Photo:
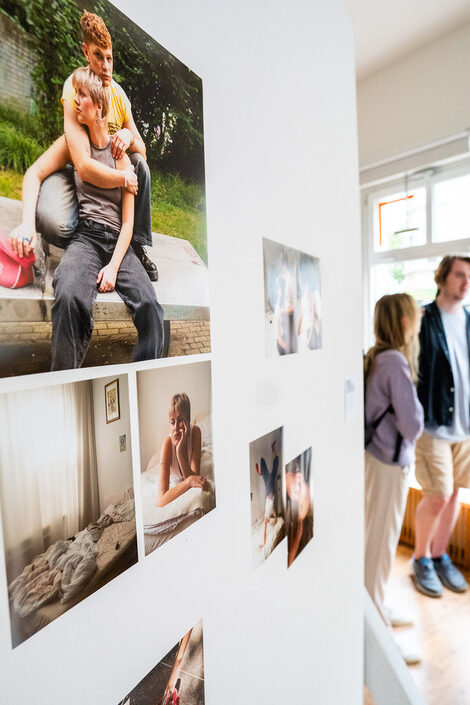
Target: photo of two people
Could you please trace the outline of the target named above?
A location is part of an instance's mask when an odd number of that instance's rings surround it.
[[[0,376],[151,359],[210,350],[209,328],[203,340],[200,325],[190,326],[181,343],[170,347],[171,323],[209,322],[202,105],[202,80],[106,0],[93,2],[68,0],[49,10],[38,2],[28,3],[27,11],[21,0],[12,0],[0,22],[2,42],[15,35],[10,47],[14,58],[3,69],[15,72],[15,80],[0,90],[0,337]],[[189,347],[196,334],[202,345]],[[49,29],[44,14],[51,13]]]
[[[320,263],[318,258],[312,256],[263,237],[265,312],[266,353],[267,357],[275,357],[322,348],[322,316],[320,274]]]

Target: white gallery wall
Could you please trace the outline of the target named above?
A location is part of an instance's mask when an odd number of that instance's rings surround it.
[[[359,151],[360,165],[364,166],[452,136],[470,128],[470,93],[468,89],[468,77],[470,73],[470,23],[465,25],[439,38],[359,82],[357,88]]]
[[[211,293],[211,355],[186,360],[211,359],[214,452],[217,508],[146,558],[128,570],[13,651],[10,646],[4,568],[0,566],[0,662],[1,704],[16,705],[116,705],[201,617],[204,627],[206,705],[275,704],[301,702],[311,705],[361,705],[363,696],[363,492],[361,390],[352,420],[344,421],[344,379],[362,379],[362,304],[355,82],[352,31],[340,1],[302,0],[246,0],[219,2],[212,0],[119,0],[118,7],[203,79],[208,240]],[[287,571],[286,548],[277,551],[254,572],[251,566],[251,538],[249,442],[283,425],[284,429],[284,460],[290,460],[312,445],[312,468],[315,491],[315,536]],[[265,358],[262,236],[320,258],[323,316],[323,349],[276,359]],[[113,379],[129,370],[132,447],[138,524],[140,467],[135,369],[163,366],[165,361],[117,367]],[[75,375],[83,380],[90,371],[80,370]]]

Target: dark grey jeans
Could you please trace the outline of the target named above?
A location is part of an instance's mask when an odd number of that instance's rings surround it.
[[[69,164],[62,170],[51,174],[41,185],[36,211],[36,229],[48,243],[64,248],[70,240],[78,224],[78,205],[73,177],[73,164]],[[150,202],[150,193],[151,181],[150,172],[146,161],[138,152],[129,155],[138,179],[138,194],[135,200],[134,217],[134,224],[132,242],[143,245],[152,245],[152,232]]]
[[[96,280],[99,272],[111,259],[119,233],[115,230],[90,220],[82,220],[79,224],[55,272],[53,281],[55,300],[52,310],[52,370],[68,369],[80,367],[87,351],[93,328],[92,306],[98,292]],[[114,288],[130,310],[138,333],[138,342],[133,361],[154,359],[161,356],[163,347],[163,310],[157,300],[154,289],[143,266],[130,246],[121,263]]]

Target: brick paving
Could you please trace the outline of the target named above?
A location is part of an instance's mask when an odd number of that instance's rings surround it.
[[[13,323],[0,323],[0,377],[28,374],[48,371],[50,367],[50,353],[51,323],[27,323],[15,322]],[[89,349],[82,367],[89,367],[98,365],[121,364],[131,362],[133,349],[137,342],[137,334],[132,322],[118,321],[101,322],[96,322]],[[171,357],[207,353],[211,351],[210,329],[210,321],[171,321],[170,326],[170,344],[168,356]]]

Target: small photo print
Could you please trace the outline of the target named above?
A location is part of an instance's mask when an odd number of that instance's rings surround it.
[[[320,274],[320,260],[312,256],[263,237],[265,311],[266,357],[275,357],[322,348],[322,316]]]
[[[282,483],[282,462],[283,428],[281,427],[250,443],[250,479],[252,555],[252,567],[255,568],[265,561],[285,536],[285,526]]]
[[[313,484],[311,469],[312,448],[310,447],[285,466],[286,510],[286,530],[288,542],[288,568],[314,535]]]
[[[146,556],[215,508],[215,490],[211,412],[211,363],[207,362],[183,364],[137,372],[137,378],[141,463],[141,482],[145,546]]]
[[[137,562],[136,527],[131,453],[120,455],[119,436],[131,433],[127,377],[123,375],[118,378],[121,394],[121,418],[114,424],[108,425],[103,400],[104,390],[112,379],[97,379],[8,393],[0,394],[0,426],[2,430],[0,449],[0,495],[13,648],[20,644]],[[25,428],[29,434],[25,441]]]
[[[162,659],[118,705],[205,705],[204,683],[203,626],[201,619]]]

